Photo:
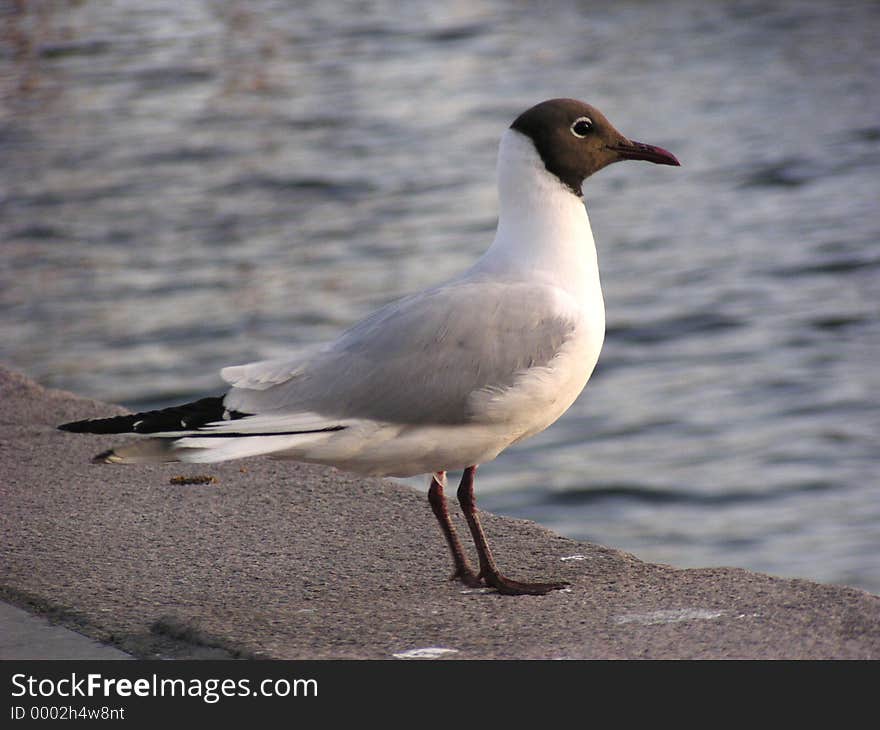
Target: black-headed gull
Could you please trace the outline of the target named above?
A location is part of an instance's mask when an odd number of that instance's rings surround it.
[[[596,108],[573,99],[552,99],[522,113],[502,136],[498,160],[499,220],[494,242],[469,270],[440,285],[389,304],[305,358],[259,362],[222,369],[221,375],[231,386],[227,394],[157,411],[60,425],[70,432],[147,434],[151,437],[100,454],[95,460],[114,463],[213,462],[261,454],[329,465],[368,475],[407,476],[430,473],[429,502],[453,554],[456,577],[470,587],[485,584],[507,594],[543,594],[567,584],[560,582],[524,583],[504,577],[497,568],[477,515],[473,489],[476,466],[494,459],[502,450],[547,428],[569,408],[586,385],[599,356],[605,332],[605,315],[594,240],[580,189],[585,178],[613,162],[633,159],[678,166],[676,158],[664,149],[632,141],[620,134]],[[447,470],[465,469],[457,494],[479,555],[479,571],[470,566],[449,517],[443,492]]]

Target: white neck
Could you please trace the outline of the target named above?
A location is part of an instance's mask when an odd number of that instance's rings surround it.
[[[508,129],[502,136],[498,158],[499,222],[494,242],[474,268],[482,272],[531,280],[543,280],[568,291],[580,300],[601,295],[595,245],[588,217],[582,199],[575,195],[554,175],[547,171],[531,140],[516,130]]]

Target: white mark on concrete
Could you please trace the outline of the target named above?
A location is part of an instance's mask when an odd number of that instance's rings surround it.
[[[718,618],[724,615],[724,611],[699,608],[686,608],[682,609],[674,609],[658,610],[646,613],[640,613],[626,614],[615,617],[615,624],[637,623],[647,625],[666,624],[694,620],[709,620]]]
[[[561,557],[560,560],[563,561],[577,561],[590,560],[589,556],[578,554],[569,556]]]
[[[438,647],[427,647],[423,648],[413,649],[402,652],[395,653],[391,656],[398,659],[436,659],[451,653],[458,653],[458,650],[454,649]]]
[[[477,587],[475,588],[467,588],[460,590],[460,594],[465,595],[481,595],[486,594],[499,595],[499,592],[495,589],[491,587]],[[573,593],[573,589],[570,587],[566,587],[555,590],[547,595],[554,595],[558,593]]]

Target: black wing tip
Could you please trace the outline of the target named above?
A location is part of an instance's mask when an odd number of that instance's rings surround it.
[[[133,418],[129,416],[122,416],[100,419],[89,419],[65,423],[56,427],[59,430],[76,433],[111,434],[131,432],[132,430],[131,426]]]
[[[84,433],[88,432],[90,420],[81,420],[62,424],[55,427],[59,430],[78,433]]]
[[[135,433],[140,434],[150,434],[162,432],[178,432],[195,430],[208,423],[224,420],[233,420],[249,415],[235,411],[227,411],[223,404],[223,396],[217,396],[163,409],[105,418],[90,419],[71,422],[56,426],[60,430],[77,433],[110,434]]]

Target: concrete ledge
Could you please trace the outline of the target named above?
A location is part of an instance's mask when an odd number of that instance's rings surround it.
[[[131,656],[113,647],[101,643],[79,633],[50,622],[47,618],[29,613],[8,603],[0,602],[0,660],[106,660],[131,659]]]
[[[571,589],[541,597],[504,597],[488,591],[469,591],[446,579],[450,570],[446,549],[423,494],[392,482],[361,478],[330,469],[259,458],[217,465],[112,466],[90,464],[89,457],[111,445],[112,438],[61,433],[54,426],[67,420],[118,413],[121,409],[41,387],[16,372],[0,369],[0,521],[0,598],[140,658],[276,658],[280,659],[432,657],[467,659],[744,658],[880,658],[880,598],[857,589],[777,578],[733,568],[681,569],[645,563],[623,552],[560,537],[530,522],[486,515],[485,526],[502,568],[518,579],[562,578],[571,582]],[[213,484],[178,484],[174,477],[213,476]],[[1,611],[0,622],[6,635],[16,630]]]

